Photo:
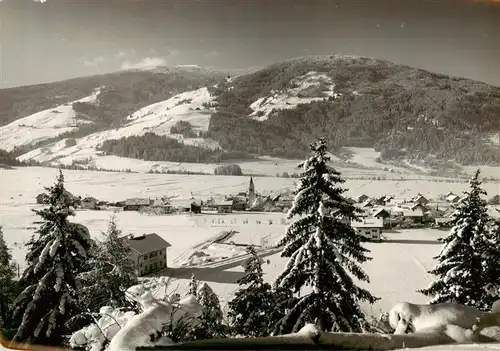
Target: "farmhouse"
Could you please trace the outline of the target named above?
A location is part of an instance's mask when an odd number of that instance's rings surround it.
[[[246,194],[242,195],[239,194],[233,198],[233,204],[232,208],[237,211],[242,211],[246,210],[248,204],[247,203],[247,199]]]
[[[179,212],[186,212],[197,213],[197,214],[201,213],[201,208],[202,206],[201,201],[193,199],[187,199],[185,200],[173,200],[172,202],[172,206]]]
[[[151,205],[152,201],[148,198],[129,198],[131,199],[127,199],[123,210],[126,211],[137,211],[142,207],[146,207]]]
[[[408,220],[414,223],[422,223],[424,215],[422,210],[404,210],[403,212],[403,216],[405,220]]]
[[[390,213],[386,210],[382,208],[381,209],[377,209],[373,214],[373,217],[379,219],[385,219],[390,217]]]
[[[231,200],[220,200],[215,203],[215,204],[218,213],[232,213],[233,203],[233,201]]]
[[[368,239],[378,241],[380,241],[382,232],[383,224],[383,220],[377,219],[365,219],[361,221],[353,221],[351,224],[353,228],[357,231],[357,233],[362,235]]]
[[[428,204],[429,202],[429,200],[422,195],[421,194],[417,194],[417,196],[416,196],[412,199],[415,204],[424,205]]]
[[[130,260],[133,261],[136,268],[136,272],[139,277],[167,267],[167,248],[171,246],[171,245],[154,232],[150,234],[145,234],[134,237],[127,237],[127,242],[131,249],[131,253]]]

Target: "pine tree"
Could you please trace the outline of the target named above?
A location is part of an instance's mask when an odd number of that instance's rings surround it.
[[[470,182],[470,190],[464,193],[466,195],[459,203],[452,220],[453,225],[448,235],[440,240],[444,245],[436,258],[438,262],[429,273],[436,276],[436,280],[427,288],[418,291],[425,295],[431,297],[430,304],[445,302],[453,302],[473,306],[483,310],[489,310],[495,299],[485,293],[485,287],[492,283],[500,282],[500,275],[487,278],[488,274],[484,269],[497,263],[499,246],[497,241],[495,247],[490,247],[493,239],[489,230],[491,219],[487,213],[486,201],[480,197],[487,194],[481,187],[481,183],[479,179],[480,172],[478,169]]]
[[[49,207],[34,212],[43,219],[43,223],[37,231],[38,236],[33,238],[28,244],[28,252],[26,256],[28,266],[20,280],[28,286],[16,299],[17,310],[15,316],[20,318],[20,325],[14,338],[15,342],[28,342],[51,345],[60,345],[66,332],[65,323],[77,309],[77,289],[76,276],[83,266],[87,258],[87,252],[92,242],[87,227],[69,222],[68,217],[76,215],[72,206],[73,200],[65,192],[63,175],[61,170],[54,186],[47,188],[49,194]]]
[[[0,266],[9,266],[12,258],[12,256],[5,242],[3,235],[2,226],[0,226]]]
[[[300,217],[287,227],[285,235],[278,245],[283,246],[282,257],[291,257],[283,273],[278,276],[275,282],[275,287],[291,291],[299,298],[281,323],[285,332],[296,331],[308,323],[316,323],[321,330],[332,331],[361,332],[369,326],[360,307],[362,300],[373,304],[377,299],[370,292],[355,285],[349,273],[359,280],[369,282],[369,278],[358,264],[370,259],[365,254],[370,251],[362,247],[363,237],[355,232],[350,222],[357,219],[358,210],[341,195],[346,191],[339,186],[344,182],[338,172],[327,165],[329,158],[325,139],[321,138],[317,143],[311,145],[313,155],[300,165],[303,169],[303,174],[298,182],[294,202],[288,214],[288,218]],[[299,295],[303,287],[310,287],[313,291],[301,296]]]
[[[121,232],[117,227],[116,218],[112,217],[110,220],[107,232],[103,234],[104,240],[93,246],[91,250],[91,257],[88,261],[87,266],[89,270],[79,275],[79,279],[83,286],[80,298],[85,310],[95,312],[99,310],[101,306],[107,306],[133,308],[132,303],[127,299],[126,292],[128,288],[136,284],[138,280],[134,264],[130,259],[131,255],[131,249]]]
[[[12,328],[12,322],[13,302],[15,299],[19,289],[14,279],[15,277],[15,266],[11,261],[12,257],[3,237],[2,227],[0,225],[0,331],[4,328],[4,335],[6,329]]]
[[[210,339],[224,336],[225,332],[225,327],[222,323],[223,318],[223,314],[220,306],[220,302],[218,297],[206,283],[201,283],[198,288],[197,295],[202,308],[200,319],[199,317],[200,323],[194,328],[193,335],[193,339],[198,340]]]
[[[483,279],[486,283],[484,287],[485,293],[484,300],[485,298],[485,307],[488,311],[496,300],[500,299],[500,220],[492,220],[489,227],[489,244],[486,248],[483,258],[488,258],[482,261],[483,269]]]
[[[228,314],[233,332],[237,335],[242,335],[256,337],[269,335],[271,331],[271,321],[269,313],[275,308],[275,303],[271,285],[264,282],[262,266],[263,260],[258,256],[254,247],[250,245],[246,250],[251,256],[245,263],[245,275],[237,281],[239,288],[236,292],[234,298],[229,303],[229,310]]]
[[[195,273],[193,273],[190,280],[189,285],[188,295],[191,295],[195,297],[198,297],[198,293],[199,283],[196,278],[194,274]]]

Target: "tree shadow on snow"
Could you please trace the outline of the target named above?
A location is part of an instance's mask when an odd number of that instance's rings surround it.
[[[386,239],[381,242],[386,243],[390,243],[409,244],[421,244],[436,245],[440,245],[444,244],[435,240],[422,240],[404,239]]]
[[[162,275],[171,276],[169,277],[180,279],[190,279],[193,273],[196,276],[197,280],[207,282],[223,283],[230,284],[235,284],[237,280],[243,277],[245,273],[243,272],[237,272],[222,270],[219,268],[167,268],[166,270],[162,271]]]

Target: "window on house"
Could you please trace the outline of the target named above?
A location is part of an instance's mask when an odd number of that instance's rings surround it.
[[[150,265],[150,270],[153,270],[153,264]]]

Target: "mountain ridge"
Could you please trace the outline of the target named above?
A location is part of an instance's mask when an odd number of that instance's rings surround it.
[[[176,119],[183,132],[174,136],[181,144],[193,137],[193,131],[212,145],[219,145],[224,152],[250,156],[267,155],[277,157],[299,158],[307,153],[309,142],[320,135],[326,136],[335,150],[346,146],[373,147],[381,153],[381,161],[401,161],[422,162],[439,168],[443,163],[476,164],[500,164],[500,150],[498,144],[491,142],[491,137],[500,131],[500,88],[466,78],[452,77],[369,57],[337,55],[323,55],[294,58],[264,67],[228,77],[228,72],[216,72],[200,67],[162,67],[156,70],[120,72],[41,85],[0,90],[0,104],[8,107],[0,113],[0,129],[15,120],[37,112],[43,107],[63,102],[62,94],[72,102],[80,99],[98,86],[105,86],[93,107],[84,103],[71,105],[77,114],[93,122],[75,130],[35,145],[20,145],[15,152],[20,156],[36,149],[40,155],[42,148],[49,149],[64,139],[74,139],[77,144],[80,138],[111,129],[121,130],[131,122],[126,119],[138,111],[174,98],[180,94],[190,94],[198,89],[207,88],[214,105],[207,110],[202,106],[189,105],[193,113],[210,113],[208,127],[191,126],[182,116],[169,116],[169,112],[158,112],[158,119]],[[117,156],[142,158],[145,152],[137,152],[138,142],[143,149],[148,149],[148,137],[152,143],[157,127],[151,126],[147,133],[130,135],[116,134],[107,144]],[[159,139],[154,139],[155,152],[147,152],[151,160],[167,161],[171,154],[160,150],[168,147]],[[169,138],[175,134],[165,130],[158,133]],[[56,161],[60,158],[56,152],[53,157],[44,157],[45,160]],[[118,143],[111,140],[124,139]]]

